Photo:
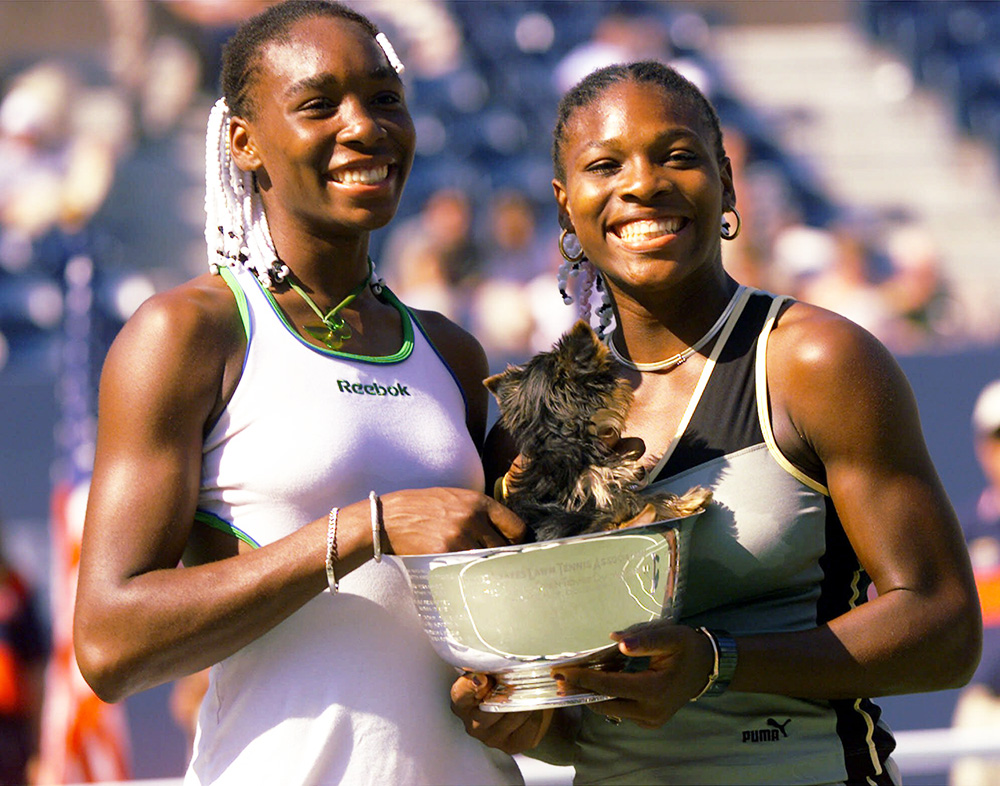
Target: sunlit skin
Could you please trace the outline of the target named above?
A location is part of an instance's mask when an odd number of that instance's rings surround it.
[[[80,670],[102,700],[114,701],[218,663],[281,622],[326,588],[326,516],[272,543],[253,550],[235,538],[193,522],[201,483],[203,437],[225,409],[239,382],[247,346],[235,297],[219,276],[206,275],[149,299],[126,324],[108,353],[101,379],[96,456],[84,534],[74,638]],[[400,83],[377,44],[354,22],[322,16],[300,20],[281,43],[265,45],[250,93],[253,111],[230,122],[230,149],[238,167],[256,174],[276,252],[322,309],[338,303],[367,273],[369,233],[391,220],[412,161],[414,138]],[[382,495],[384,552],[429,553],[502,545],[524,537],[521,520],[487,496],[469,489],[416,489]],[[419,311],[420,323],[457,377],[466,401],[466,425],[475,444],[482,447],[489,395],[481,383],[488,370],[485,354],[475,339],[439,314]],[[398,351],[403,340],[398,312],[367,289],[343,313],[353,332],[343,351],[381,357]],[[368,499],[340,507],[337,574],[340,579],[373,557]],[[294,326],[317,321],[298,294],[284,286],[273,295]]]
[[[773,429],[780,451],[804,472],[824,480],[848,538],[879,594],[875,599],[813,630],[737,638],[739,662],[730,690],[822,699],[869,697],[958,687],[968,681],[979,659],[982,631],[978,600],[958,520],[927,454],[913,393],[891,354],[868,333],[841,317],[807,304],[795,302],[781,314],[768,342],[767,379]],[[553,182],[562,226],[571,230],[610,286],[616,314],[615,344],[637,362],[659,361],[691,345],[711,326],[738,285],[722,268],[719,234],[723,211],[736,205],[729,162],[716,156],[710,128],[657,84],[627,82],[608,87],[596,100],[572,111],[563,141],[564,179]],[[685,625],[656,623],[613,637],[623,654],[652,657],[649,671],[629,674],[559,667],[559,682],[616,697],[583,710],[626,719],[645,729],[662,726],[706,685],[713,656],[707,638]],[[660,455],[673,438],[705,364],[710,345],[670,373],[621,370],[636,392],[624,434],[645,444],[648,455]],[[475,709],[487,689],[462,678],[452,686],[453,707],[473,736],[511,753],[524,750],[559,730],[577,710],[533,712],[498,716]],[[488,484],[515,460],[509,439],[495,428],[487,442]]]
[[[615,300],[640,299],[655,308],[655,298],[676,298],[679,285],[704,292],[706,280],[719,280],[721,267],[720,215],[736,202],[729,159],[718,160],[706,125],[692,109],[671,104],[662,88],[626,83],[610,87],[603,96],[601,114],[579,110],[568,121],[564,155],[566,182],[554,181],[555,197],[565,226],[572,228],[590,257],[619,295]],[[643,100],[651,91],[660,94],[653,100]]]
[[[234,145],[241,167],[256,171],[272,234],[277,245],[290,230],[285,227],[293,223],[312,234],[325,237],[356,236],[359,228],[373,230],[385,225],[393,215],[413,160],[415,136],[399,76],[388,66],[376,42],[354,23],[336,20],[316,20],[294,26],[288,41],[269,45],[263,53],[257,91],[273,100],[259,101],[252,118],[235,122]],[[351,173],[378,174],[361,182],[351,182]]]
[[[261,54],[255,101],[249,118],[234,118],[230,128],[231,148],[237,165],[256,176],[273,241],[280,256],[324,311],[339,302],[367,272],[368,233],[385,225],[393,216],[413,161],[415,137],[400,78],[388,65],[378,45],[359,26],[345,20],[318,18],[293,25],[286,40],[268,45]],[[296,325],[314,319],[306,304],[295,293],[279,289],[277,299]],[[398,320],[392,308],[383,308],[387,336],[370,335],[378,354],[391,352],[390,344],[398,340]],[[343,313],[355,332],[362,328],[353,307]],[[377,304],[367,291],[361,295],[373,307]],[[331,259],[342,260],[340,265],[328,264]]]

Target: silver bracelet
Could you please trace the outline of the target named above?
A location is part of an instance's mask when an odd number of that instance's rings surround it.
[[[710,630],[704,627],[699,627],[695,629],[706,636],[710,641],[713,651],[713,667],[711,672],[705,685],[699,693],[689,701],[696,701],[704,696],[710,688],[712,688],[719,676],[719,649],[717,640]]]
[[[373,490],[369,493],[374,561],[379,564],[382,558],[381,541],[381,534],[382,522],[380,498]]]
[[[337,543],[337,525],[339,508],[333,507],[330,511],[328,517],[327,549],[326,554],[326,571],[329,587],[331,594],[336,594],[339,589],[339,583],[335,573],[334,565],[338,558]]]
[[[713,669],[704,688],[692,701],[697,700],[704,696],[716,696],[725,692],[734,676],[737,664],[737,649],[735,641],[727,631],[721,630],[712,631],[704,627],[700,627],[696,629],[708,637],[713,647],[714,659]]]

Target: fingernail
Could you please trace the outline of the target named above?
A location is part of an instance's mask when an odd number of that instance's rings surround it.
[[[566,679],[564,674],[560,673],[557,672],[552,674],[553,679],[559,682],[563,682]]]
[[[619,639],[619,643],[629,650],[637,648],[639,645],[639,638],[635,636],[624,635]]]

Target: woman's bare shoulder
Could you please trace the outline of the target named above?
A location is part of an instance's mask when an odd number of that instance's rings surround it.
[[[839,374],[848,369],[891,361],[891,354],[873,335],[859,325],[832,311],[800,301],[793,301],[781,313],[769,338],[768,367],[813,374]]]
[[[219,276],[205,274],[173,288],[153,295],[142,304],[127,322],[117,340],[126,343],[155,341],[160,351],[181,350],[187,345],[194,350],[216,353],[240,342],[243,335],[237,302],[230,289]]]
[[[807,440],[822,455],[821,445],[849,441],[854,445],[875,444],[886,434],[908,429],[920,434],[915,401],[908,381],[892,353],[868,331],[844,317],[816,306],[796,302],[782,314],[768,342],[767,363],[768,390],[773,411],[786,413],[798,434]]]
[[[155,295],[145,301],[130,318],[115,339],[106,358],[102,375],[102,386],[138,397],[144,395],[150,403],[164,395],[172,395],[179,400],[198,399],[207,410],[216,411],[230,392],[238,376],[247,342],[235,297],[221,277],[207,274]]]

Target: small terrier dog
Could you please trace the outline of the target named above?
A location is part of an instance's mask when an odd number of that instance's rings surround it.
[[[585,321],[578,321],[549,351],[536,354],[528,362],[487,378],[484,383],[499,403],[500,421],[519,449],[519,465],[506,475],[503,502],[523,519],[539,541],[566,537],[690,515],[705,509],[712,492],[697,486],[681,496],[666,493],[642,495],[638,490],[646,472],[639,455],[616,450],[633,396],[630,385],[618,377],[611,353]]]

